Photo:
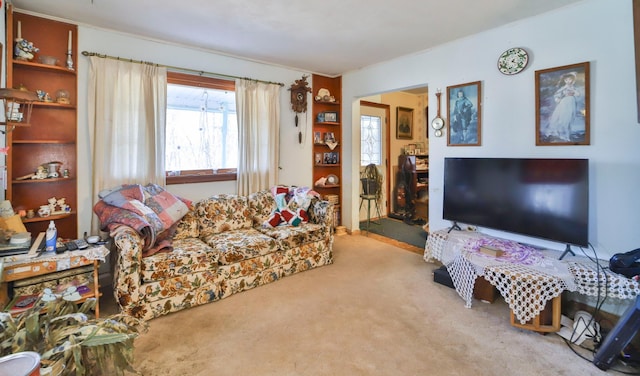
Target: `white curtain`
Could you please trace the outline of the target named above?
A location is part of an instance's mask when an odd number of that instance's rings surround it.
[[[278,180],[278,173],[280,106],[279,102],[280,94],[280,85],[264,83],[239,78],[236,82],[236,103],[239,134],[238,179],[237,177],[238,194],[245,195],[274,186]]]
[[[164,187],[166,183],[164,161],[167,75],[166,68],[148,64],[143,64],[106,58],[90,57],[91,66],[88,93],[88,108],[90,141],[92,153],[92,207],[98,201],[98,192],[124,184],[141,184],[154,183]],[[100,226],[95,214],[92,218],[91,232],[96,234]]]

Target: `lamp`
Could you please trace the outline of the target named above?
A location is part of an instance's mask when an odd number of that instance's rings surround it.
[[[33,102],[38,100],[38,96],[33,92],[22,90],[7,88],[0,88],[0,98],[3,102],[5,119],[0,124],[6,126],[5,130],[0,132],[5,134],[14,130],[16,126],[30,126],[30,119],[32,110]]]

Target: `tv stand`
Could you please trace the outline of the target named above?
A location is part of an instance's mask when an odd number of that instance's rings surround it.
[[[561,260],[569,253],[573,256],[575,256],[575,254],[571,249],[571,247],[568,243],[564,251],[559,258],[559,260]]]
[[[449,233],[453,230],[455,229],[456,230],[460,231],[462,230],[460,226],[454,221],[452,225],[447,232],[448,233]]]

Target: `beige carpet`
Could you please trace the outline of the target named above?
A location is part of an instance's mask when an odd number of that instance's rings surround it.
[[[220,301],[151,320],[149,331],[136,339],[136,368],[144,375],[426,375],[592,375],[607,374],[573,353],[558,335],[543,335],[512,327],[509,323],[509,310],[502,299],[492,304],[475,301],[471,309],[464,308],[463,300],[451,289],[433,282],[432,271],[437,266],[423,262],[422,256],[364,236],[345,236],[335,237],[335,264],[294,275]]]

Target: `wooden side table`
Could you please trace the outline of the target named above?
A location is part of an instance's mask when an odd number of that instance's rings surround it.
[[[558,332],[561,327],[561,296],[557,296],[550,301],[546,301],[545,309],[532,319],[524,324],[518,321],[512,309],[510,312],[510,322],[512,326],[541,333]]]
[[[101,246],[93,246],[83,250],[68,251],[60,254],[51,254],[44,253],[35,258],[29,259],[22,257],[4,257],[4,271],[0,277],[2,282],[0,289],[0,302],[4,308],[9,301],[8,283],[34,277],[49,275],[58,272],[81,268],[88,265],[93,265],[92,271],[93,280],[92,284],[88,286],[90,291],[82,295],[82,298],[76,302],[81,303],[87,299],[96,297],[95,315],[97,319],[99,316],[99,299],[100,295],[98,278],[99,272],[100,261],[104,261],[109,252],[108,248]]]

